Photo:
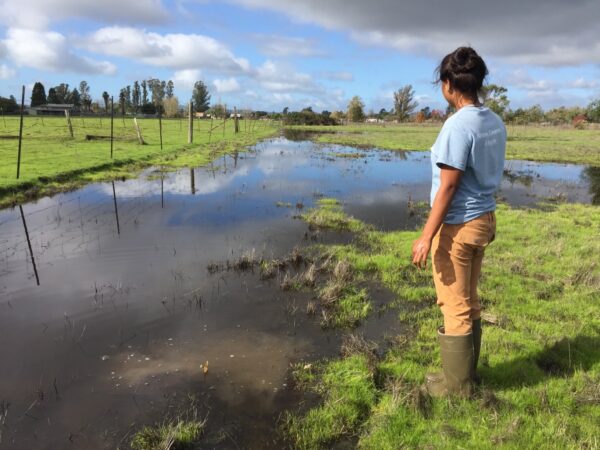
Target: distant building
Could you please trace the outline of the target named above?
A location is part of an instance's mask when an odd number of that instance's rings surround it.
[[[47,104],[34,107],[30,107],[28,111],[30,115],[64,115],[66,110],[67,111],[71,112],[75,109],[73,104]]]

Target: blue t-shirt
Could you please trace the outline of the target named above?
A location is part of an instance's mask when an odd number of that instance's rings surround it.
[[[506,129],[500,117],[486,107],[464,106],[446,120],[431,150],[432,174],[431,206],[440,185],[440,164],[450,166],[464,172],[444,221],[449,224],[458,224],[467,222],[485,213],[496,209],[494,194],[500,186],[504,167],[506,140]]]

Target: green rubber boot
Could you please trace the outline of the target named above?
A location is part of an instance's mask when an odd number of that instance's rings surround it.
[[[443,373],[439,374],[428,374],[426,377],[426,386],[427,390],[432,397],[440,397],[448,395],[456,395],[464,397],[469,397],[472,393],[472,387],[474,372],[474,352],[473,333],[459,336],[449,336],[445,335],[443,327],[438,330]]]
[[[472,321],[473,347],[474,354],[473,359],[474,377],[474,381],[476,384],[480,384],[481,380],[479,376],[476,372],[479,358],[480,354],[482,333],[481,319],[477,319]]]

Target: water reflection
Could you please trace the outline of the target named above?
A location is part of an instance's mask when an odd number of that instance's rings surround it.
[[[589,166],[585,168],[583,172],[583,176],[585,180],[589,185],[589,191],[592,198],[592,204],[596,205],[600,205],[600,167]]]

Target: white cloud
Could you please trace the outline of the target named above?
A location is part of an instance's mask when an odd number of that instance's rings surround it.
[[[549,80],[541,79],[537,79],[531,76],[529,73],[522,69],[518,69],[511,72],[506,78],[504,82],[510,86],[530,91],[547,91],[557,89],[557,83]]]
[[[587,80],[583,78],[578,78],[569,84],[569,87],[579,89],[593,89],[597,88],[600,84],[595,80]]]
[[[7,56],[14,61],[17,66],[57,72],[63,72],[67,71],[90,74],[101,74],[110,75],[116,73],[116,65],[106,61],[97,61],[90,58],[76,55],[70,49],[66,38],[61,33],[50,31],[39,31],[27,29],[9,28],[7,32],[7,37],[3,42],[7,52]]]
[[[46,29],[52,21],[73,18],[82,18],[104,23],[157,24],[164,23],[168,17],[168,13],[162,4],[161,0],[137,0],[133,1],[113,0],[23,0],[0,0],[0,9],[3,13],[0,17],[0,22],[11,27],[38,29]]]
[[[333,72],[322,72],[320,75],[324,78],[333,81],[346,81],[350,82],[354,80],[354,75],[350,72],[341,71],[337,72],[335,71],[331,71]]]
[[[395,48],[403,52],[440,57],[460,45],[471,44],[484,55],[503,58],[508,61],[523,64],[550,66],[574,65],[600,62],[600,35],[597,31],[597,21],[600,14],[600,2],[592,1],[566,2],[562,0],[548,0],[542,4],[536,0],[506,0],[502,2],[475,2],[471,0],[456,0],[452,2],[440,2],[436,0],[424,0],[420,2],[403,2],[396,0],[289,0],[229,0],[253,8],[264,8],[282,13],[293,19],[317,24],[329,29],[348,31],[353,38],[362,43]]]
[[[184,70],[176,71],[172,77],[175,85],[183,88],[192,89],[195,82],[202,79],[202,72],[198,69],[186,69]]]
[[[240,91],[241,87],[239,83],[235,78],[232,77],[227,79],[215,79],[213,83],[218,93],[228,93]]]
[[[325,56],[326,53],[318,47],[318,43],[316,40],[299,37],[291,37],[275,35],[255,34],[254,37],[258,42],[261,50],[265,55],[272,57],[279,57],[300,56],[304,57],[321,56]]]
[[[14,78],[16,75],[16,71],[13,69],[4,64],[0,64],[0,79],[7,79]]]
[[[102,28],[82,40],[81,45],[90,51],[118,57],[130,58],[146,64],[177,69],[191,69],[198,68],[215,70],[227,73],[242,73],[250,71],[250,63],[245,59],[236,57],[226,46],[211,37],[195,34],[160,34],[136,28],[115,26]]]
[[[303,73],[297,72],[290,66],[286,64],[276,63],[268,59],[264,64],[257,68],[255,72],[255,77],[262,87],[268,91],[273,92],[299,92],[316,94],[322,92],[322,88],[316,85],[310,75]]]

